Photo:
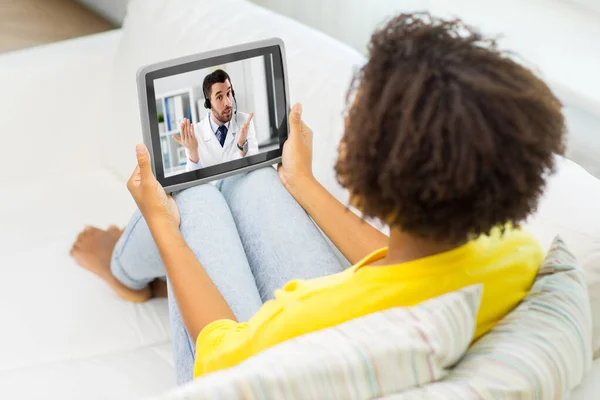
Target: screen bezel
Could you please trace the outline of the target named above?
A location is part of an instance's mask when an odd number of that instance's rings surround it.
[[[145,143],[150,151],[154,175],[165,190],[169,192],[260,167],[276,163],[281,160],[283,145],[288,136],[288,121],[289,99],[283,42],[279,39],[268,40],[232,47],[163,62],[141,68],[138,72],[138,89],[142,84],[144,94],[143,99],[140,92],[140,106]],[[158,129],[158,124],[149,121],[158,121],[154,85],[155,80],[179,74],[265,55],[271,55],[273,74],[273,87],[275,99],[274,103],[276,116],[273,120],[279,141],[279,148],[240,159],[222,163],[192,171],[184,172],[165,178],[161,149],[161,139]]]

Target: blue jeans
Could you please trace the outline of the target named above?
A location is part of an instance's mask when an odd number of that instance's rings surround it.
[[[206,184],[184,190],[174,195],[181,217],[181,234],[219,290],[239,321],[246,321],[255,314],[264,302],[272,298],[274,291],[293,279],[310,279],[342,271],[349,264],[322,234],[307,214],[282,185],[276,171],[270,167],[220,180],[217,185]],[[113,252],[111,267],[113,275],[129,288],[140,289],[156,278],[165,276],[165,270],[150,231],[138,210],[125,229]],[[169,306],[175,364],[178,384],[192,380],[195,350],[195,342],[186,331],[169,285]]]

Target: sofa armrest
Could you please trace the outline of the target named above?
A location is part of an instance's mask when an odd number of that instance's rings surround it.
[[[34,178],[41,173],[45,176],[56,175],[68,170],[93,168],[101,165],[100,136],[109,125],[110,107],[108,97],[108,90],[112,69],[113,60],[121,35],[120,29],[107,32],[0,55],[0,134],[3,150],[0,159],[0,183]]]

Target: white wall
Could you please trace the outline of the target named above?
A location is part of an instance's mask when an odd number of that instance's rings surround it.
[[[270,9],[281,14],[289,16],[311,27],[318,29],[339,40],[351,46],[364,54],[366,53],[366,46],[375,27],[390,16],[403,12],[427,11],[431,0],[301,0],[251,0],[255,3]]]
[[[600,1],[598,0],[565,0],[582,7],[589,11],[600,13]]]

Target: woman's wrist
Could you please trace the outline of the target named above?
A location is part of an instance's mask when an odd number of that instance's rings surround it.
[[[151,232],[159,234],[168,230],[171,228],[173,228],[179,232],[179,227],[177,221],[169,215],[165,213],[156,213],[156,214],[147,215],[149,216],[144,215],[144,218]]]
[[[178,224],[170,218],[166,217],[156,217],[146,221],[154,241],[159,249],[170,252],[178,252],[179,245],[186,245],[181,234]],[[167,254],[166,252],[163,256]]]
[[[287,188],[290,193],[296,200],[296,201],[302,205],[303,200],[304,200],[309,196],[316,186],[320,185],[316,178],[311,174],[307,174],[298,176],[288,182]]]

